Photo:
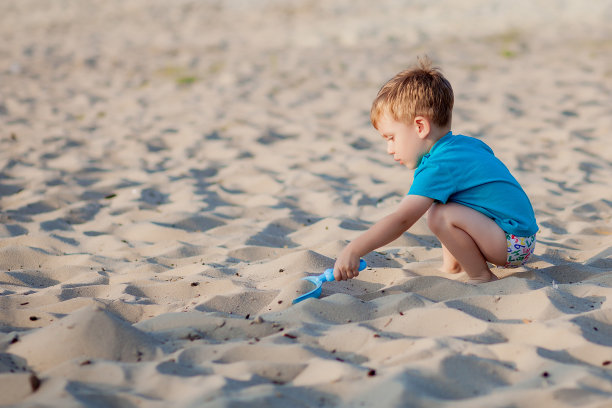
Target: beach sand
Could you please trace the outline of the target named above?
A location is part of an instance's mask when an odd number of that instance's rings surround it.
[[[0,264],[0,404],[28,407],[372,406],[433,407],[612,407],[612,145],[609,141],[612,114],[612,2],[504,1],[429,2],[307,1],[76,1],[13,0],[0,2]],[[440,273],[441,246],[422,220],[396,241],[365,257],[369,267],[354,281],[324,283],[321,297],[291,306],[292,299],[310,289],[302,277],[328,269],[344,245],[393,209],[409,189],[413,173],[393,162],[369,120],[369,106],[382,83],[426,53],[441,67],[455,89],[454,131],[483,139],[507,165],[532,199],[540,229],[535,255],[525,267],[493,270],[501,280],[472,287],[464,278]]]

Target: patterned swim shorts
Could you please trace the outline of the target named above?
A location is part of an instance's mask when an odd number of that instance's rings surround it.
[[[506,233],[507,245],[507,262],[505,266],[507,268],[514,268],[522,266],[528,259],[534,250],[536,241],[536,234],[528,237],[518,237],[512,234]]]

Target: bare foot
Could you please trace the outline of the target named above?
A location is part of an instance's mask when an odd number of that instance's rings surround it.
[[[488,276],[483,274],[483,276],[474,277],[470,277],[470,279],[466,282],[469,284],[474,284],[472,285],[483,283],[494,281],[498,280],[497,276],[496,276],[490,272],[488,272]]]

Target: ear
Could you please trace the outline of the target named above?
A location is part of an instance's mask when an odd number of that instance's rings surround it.
[[[419,137],[419,138],[424,139],[428,136],[431,130],[431,126],[430,122],[426,117],[422,116],[416,116],[414,120],[414,125],[416,130]]]

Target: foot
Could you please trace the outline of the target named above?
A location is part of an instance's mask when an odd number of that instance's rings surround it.
[[[470,279],[466,282],[469,284],[474,284],[472,285],[483,283],[494,281],[498,280],[497,276],[496,276],[489,271],[487,271],[487,274],[482,273],[484,274],[477,276],[470,276]]]

